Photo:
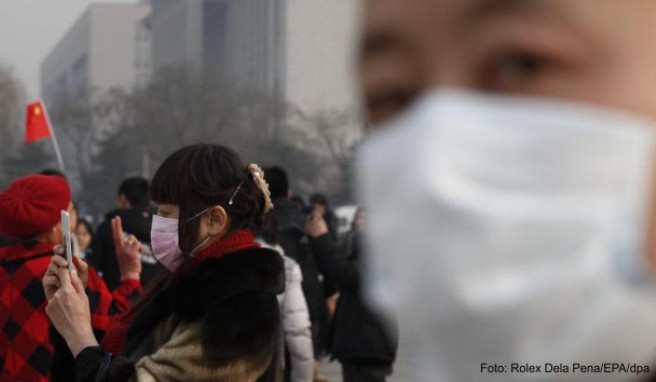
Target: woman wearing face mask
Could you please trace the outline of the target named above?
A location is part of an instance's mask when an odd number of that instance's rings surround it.
[[[49,301],[47,311],[55,327],[66,341],[75,359],[75,379],[85,381],[155,381],[172,380],[205,381],[279,381],[280,322],[276,295],[284,291],[284,265],[279,255],[256,244],[251,230],[261,225],[265,215],[272,207],[262,170],[256,165],[245,166],[235,152],[225,147],[201,144],[181,149],[166,159],[154,176],[151,189],[151,197],[158,205],[151,233],[154,256],[169,270],[166,276],[153,283],[150,291],[118,322],[111,328],[99,346],[89,328],[88,302],[76,274],[60,268],[57,274],[61,287]]]

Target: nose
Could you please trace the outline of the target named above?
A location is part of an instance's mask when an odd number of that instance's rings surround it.
[[[439,54],[436,52],[432,52],[426,61],[427,63],[424,69],[426,78],[424,82],[426,89],[447,88],[473,89],[477,87],[473,69],[473,65],[470,60],[465,59],[457,49],[445,53]]]

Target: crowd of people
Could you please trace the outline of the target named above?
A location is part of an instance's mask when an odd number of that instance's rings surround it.
[[[656,261],[654,175],[656,148],[656,56],[652,36],[656,35],[656,3],[642,0],[517,1],[513,0],[378,0],[367,2],[360,53],[360,83],[370,133],[358,153],[357,187],[364,209],[358,210],[351,232],[338,238],[333,211],[324,195],[313,195],[308,202],[291,192],[293,182],[284,169],[244,163],[237,153],[224,146],[200,144],[179,149],[163,162],[151,180],[128,178],[118,187],[118,205],[95,230],[78,219],[66,178],[51,171],[16,179],[0,196],[0,380],[159,381],[321,381],[316,360],[328,354],[340,362],[344,381],[385,381],[395,366],[397,343],[410,345],[416,358],[416,381],[653,381],[656,374]],[[61,209],[70,212],[77,239],[71,265],[62,245]]]
[[[343,363],[344,381],[384,380],[391,373],[396,347],[393,325],[388,328],[363,304],[358,287],[359,237],[365,226],[363,211],[346,238],[336,236],[336,218],[323,194],[312,195],[308,207],[293,201],[288,173],[278,166],[264,170],[254,164],[245,165],[237,153],[224,146],[200,144],[175,151],[159,168],[151,182],[141,177],[128,177],[117,187],[117,204],[95,229],[78,214],[65,175],[51,170],[17,179],[0,194],[0,231],[6,244],[0,247],[0,291],[12,290],[0,297],[1,358],[0,380],[137,380],[322,381],[318,360],[329,355]],[[69,274],[59,217],[62,210],[70,212],[74,246],[74,271]]]

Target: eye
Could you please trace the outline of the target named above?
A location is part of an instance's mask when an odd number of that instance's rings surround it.
[[[497,58],[493,59],[482,72],[483,77],[481,81],[485,89],[496,91],[520,91],[535,84],[539,80],[551,69],[553,63],[547,58],[541,55],[529,52],[516,51],[500,54]]]
[[[412,102],[416,96],[415,92],[401,89],[389,89],[391,90],[382,91],[367,98],[367,108],[370,122],[375,125],[385,122],[405,110]]]

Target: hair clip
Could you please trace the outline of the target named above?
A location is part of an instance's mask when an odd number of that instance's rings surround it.
[[[256,164],[252,163],[248,165],[248,169],[252,177],[254,182],[259,190],[261,191],[264,196],[265,204],[264,210],[264,214],[268,213],[274,207],[272,202],[268,184],[264,178],[264,171]]]
[[[243,183],[242,181],[237,187],[236,189],[229,200],[228,204],[231,205],[233,205],[234,199],[241,187],[242,187]]]

